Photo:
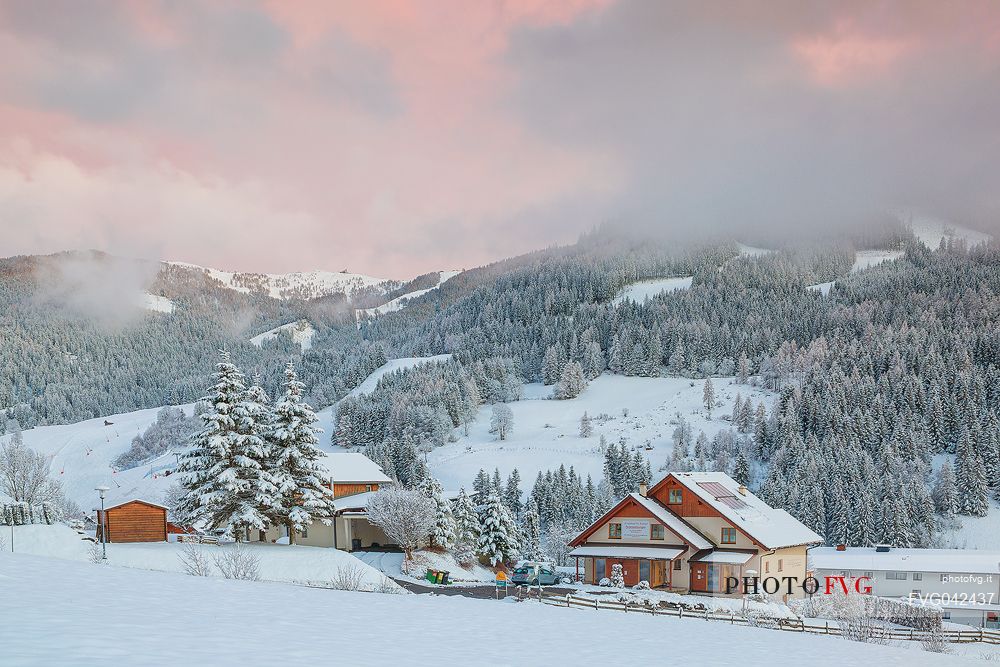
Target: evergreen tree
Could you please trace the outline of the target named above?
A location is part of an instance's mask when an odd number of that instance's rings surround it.
[[[495,567],[498,563],[514,561],[519,555],[520,545],[516,526],[509,512],[502,502],[500,495],[496,490],[492,490],[482,511],[480,521],[480,532],[478,544],[478,553],[489,560],[491,565]]]
[[[182,483],[185,491],[179,510],[193,521],[203,522],[210,529],[223,528],[240,541],[250,529],[264,529],[268,524],[268,516],[278,504],[277,489],[266,467],[269,447],[263,436],[262,414],[258,396],[248,395],[243,375],[232,362],[228,353],[224,351],[213,378],[215,382],[210,394],[203,399],[210,408],[200,416],[205,427],[192,438],[192,447],[184,456],[178,470],[184,475]]]
[[[968,430],[963,428],[958,440],[956,452],[957,474],[957,505],[959,513],[968,516],[985,516],[988,512],[989,505],[987,483],[983,466],[981,461],[977,455]]]
[[[540,560],[544,558],[541,552],[540,539],[541,530],[540,527],[540,519],[537,504],[533,498],[529,500],[521,532],[523,537],[522,557],[529,560]]]
[[[273,520],[288,527],[289,542],[294,543],[296,534],[317,518],[325,520],[332,515],[334,509],[323,482],[328,473],[319,462],[324,455],[318,446],[321,429],[316,426],[318,420],[311,406],[303,400],[304,384],[299,381],[293,364],[289,362],[285,370],[285,394],[275,405],[269,431],[270,452],[269,469],[277,489],[278,505],[271,515]]]
[[[428,476],[424,481],[422,489],[424,495],[434,503],[435,511],[435,521],[428,540],[432,547],[440,547],[446,549],[451,549],[455,546],[457,529],[455,517],[452,510],[450,502],[443,497],[443,489],[440,483],[432,477]]]
[[[734,466],[733,479],[740,484],[746,486],[750,486],[750,463],[743,448],[741,448],[738,453]]]
[[[593,431],[591,419],[586,411],[581,418],[579,434],[581,438],[588,438],[593,435]]]
[[[939,470],[934,490],[934,503],[936,511],[943,516],[949,518],[954,516],[958,511],[958,497],[955,476],[953,468],[950,462],[945,461]]]
[[[515,468],[508,477],[503,496],[504,504],[515,518],[520,516],[522,507],[522,492],[520,488],[520,484],[521,480],[519,471]]]
[[[560,378],[553,393],[556,398],[563,399],[569,399],[574,398],[580,394],[586,387],[586,380],[581,365],[575,361],[570,361],[564,367]]]
[[[705,406],[708,419],[711,419],[712,410],[715,403],[715,391],[710,377],[705,379],[703,390],[703,402]]]
[[[463,487],[459,492],[453,512],[455,523],[455,531],[456,543],[474,547],[478,544],[479,532],[479,521],[475,506]]]

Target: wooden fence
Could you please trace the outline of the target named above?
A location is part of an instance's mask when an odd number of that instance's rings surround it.
[[[761,617],[747,617],[731,612],[686,609],[679,606],[664,607],[579,597],[569,594],[559,596],[542,596],[541,601],[552,606],[615,610],[635,614],[699,619],[788,631],[832,635],[841,635],[842,631],[838,624],[811,622],[795,618]],[[1000,631],[979,628],[967,630],[940,630],[940,636],[949,643],[959,643],[980,642],[1000,645]],[[919,641],[931,638],[932,634],[926,631],[912,629],[873,627],[873,637],[882,639]]]

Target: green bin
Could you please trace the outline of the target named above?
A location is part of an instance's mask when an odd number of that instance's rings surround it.
[[[427,572],[425,577],[428,582],[432,583],[436,583],[436,572],[428,567]]]

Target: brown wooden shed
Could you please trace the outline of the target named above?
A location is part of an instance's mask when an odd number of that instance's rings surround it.
[[[100,538],[104,524],[107,524],[107,541],[112,543],[135,542],[158,542],[167,540],[167,507],[143,500],[134,499],[105,508],[104,513],[97,509],[98,529],[97,536]]]

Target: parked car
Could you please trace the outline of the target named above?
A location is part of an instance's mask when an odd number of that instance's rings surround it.
[[[560,583],[560,577],[549,564],[542,564],[524,563],[515,568],[510,581],[514,584],[529,585],[552,585]]]

